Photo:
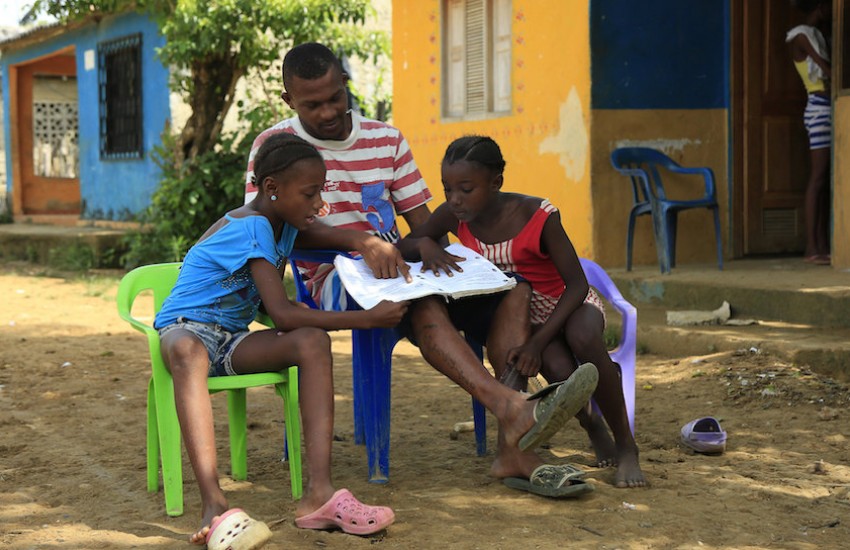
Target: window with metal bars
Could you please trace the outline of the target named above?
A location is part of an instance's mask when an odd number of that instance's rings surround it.
[[[141,52],[142,38],[140,33],[98,44],[99,105],[100,121],[100,159],[139,159],[143,157],[143,137],[141,63]]]
[[[507,113],[511,112],[511,35],[512,13],[511,0],[444,0],[442,21],[443,51],[443,116],[455,118],[474,118],[489,114]]]

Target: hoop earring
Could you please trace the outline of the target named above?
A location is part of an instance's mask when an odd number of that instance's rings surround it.
[[[271,195],[270,199],[273,201],[276,201],[278,197],[276,196],[278,195]]]

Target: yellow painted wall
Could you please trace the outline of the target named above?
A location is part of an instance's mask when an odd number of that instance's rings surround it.
[[[498,142],[506,159],[505,190],[549,198],[561,211],[564,226],[580,256],[594,257],[590,180],[590,69],[588,0],[513,0],[512,87],[512,112],[508,115],[469,121],[443,121],[441,114],[441,2],[437,0],[393,0],[393,121],[408,140],[416,160],[435,198],[432,208],[444,201],[440,179],[440,164],[447,145],[455,138],[472,133],[489,135]]]
[[[847,238],[850,233],[850,96],[844,95],[838,97],[834,103],[833,138],[833,202],[832,263],[833,267],[843,269],[850,268],[850,243]]]
[[[724,246],[724,259],[732,255],[728,244],[729,208],[727,167],[729,162],[727,113],[725,109],[703,110],[593,110],[593,131],[591,143],[592,187],[592,201],[594,208],[594,250],[597,262],[606,267],[625,266],[628,213],[632,204],[630,179],[615,171],[610,162],[610,152],[621,146],[645,146],[659,149],[683,166],[708,166],[713,170],[720,208],[721,230]],[[716,245],[712,215],[707,209],[685,211],[679,215],[677,238],[677,264],[696,263],[716,264]],[[633,249],[633,265],[649,264],[657,265],[657,255],[649,215],[637,218]],[[701,197],[703,193],[703,179],[694,176],[674,178],[664,178],[668,198],[685,200]]]

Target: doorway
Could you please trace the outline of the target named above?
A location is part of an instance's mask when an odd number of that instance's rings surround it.
[[[74,49],[68,49],[38,60],[15,66],[13,111],[16,119],[13,124],[13,141],[16,150],[13,154],[14,168],[13,187],[15,191],[15,215],[79,215],[81,211],[81,197],[79,180],[78,99]]]
[[[801,119],[806,102],[806,93],[794,68],[785,39],[786,32],[802,21],[802,16],[787,1],[765,0],[732,0],[732,106],[733,252],[735,257],[769,254],[802,253],[805,243],[804,196],[809,172],[808,139]]]

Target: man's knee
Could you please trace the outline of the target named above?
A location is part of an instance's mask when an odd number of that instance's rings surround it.
[[[413,302],[409,308],[409,314],[411,323],[415,331],[420,327],[424,325],[439,322],[450,322],[447,308],[444,301],[440,297],[434,296],[428,296]]]

